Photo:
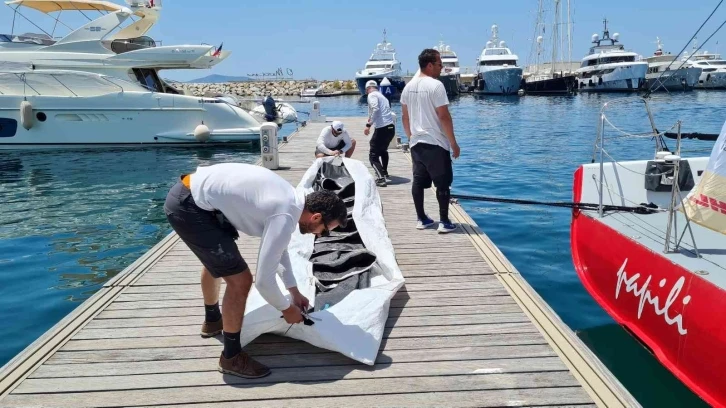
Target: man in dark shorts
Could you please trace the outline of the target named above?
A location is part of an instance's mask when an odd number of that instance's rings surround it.
[[[240,337],[247,297],[253,283],[253,277],[235,242],[240,231],[247,235],[261,237],[255,285],[262,297],[280,312],[289,324],[303,322],[302,311],[308,310],[309,302],[298,290],[287,249],[292,235],[298,227],[302,234],[311,233],[323,237],[331,230],[346,224],[346,206],[336,194],[328,191],[314,192],[304,196],[285,180],[270,170],[256,165],[233,163],[226,163],[198,168],[195,173],[182,176],[180,181],[172,187],[166,198],[164,208],[168,221],[179,236],[203,264],[201,284],[205,308],[205,320],[200,331],[204,338],[224,333],[224,349],[220,357],[218,371],[246,378],[259,378],[269,374],[271,370],[242,351]],[[289,300],[279,288],[276,278],[280,264],[284,270],[280,278],[290,294]],[[223,313],[219,306],[219,289],[222,278],[227,285],[223,301]]]
[[[387,186],[389,157],[388,152],[388,148],[395,134],[395,127],[392,113],[390,109],[390,104],[386,97],[379,91],[376,81],[371,80],[366,83],[367,100],[369,107],[369,117],[364,134],[369,135],[371,126],[374,130],[370,143],[369,160],[377,175],[376,183],[378,187],[383,187]]]
[[[443,84],[438,80],[443,65],[438,50],[426,49],[418,56],[420,71],[405,87],[401,97],[403,127],[409,141],[413,166],[412,194],[418,220],[417,229],[424,229],[434,225],[434,221],[425,214],[424,207],[424,189],[431,187],[432,183],[436,188],[436,194],[439,207],[440,222],[438,228],[438,233],[446,233],[454,231],[458,228],[449,220],[450,187],[453,181],[452,157],[457,158],[461,152],[455,137],[452,119],[448,109],[448,98]]]

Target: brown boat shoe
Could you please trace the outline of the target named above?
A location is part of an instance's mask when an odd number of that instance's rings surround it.
[[[270,374],[271,372],[269,368],[255,360],[243,351],[230,359],[226,359],[223,354],[220,357],[218,370],[222,373],[238,376],[243,378],[252,379],[264,377]]]
[[[209,322],[205,321],[202,325],[201,332],[201,337],[206,338],[213,337],[223,332],[223,323],[221,318],[216,322]]]

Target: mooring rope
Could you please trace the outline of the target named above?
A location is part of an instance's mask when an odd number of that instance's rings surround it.
[[[466,195],[456,194],[451,194],[452,200],[460,200],[477,201],[529,205],[537,205],[554,207],[569,208],[584,210],[599,210],[600,204],[594,203],[558,202],[505,198],[499,197]],[[607,205],[603,204],[602,208],[604,212],[608,211],[630,212],[640,214],[651,214],[667,210],[659,208],[653,204],[642,204],[638,206],[627,206]]]

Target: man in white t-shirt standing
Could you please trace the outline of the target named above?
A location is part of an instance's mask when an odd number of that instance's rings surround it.
[[[355,149],[356,141],[350,137],[342,121],[334,121],[331,125],[323,128],[317,141],[315,153],[317,158],[328,156],[336,156],[345,155],[345,157],[351,157]]]
[[[418,219],[417,228],[424,229],[433,226],[435,222],[424,212],[424,189],[435,186],[440,218],[438,229],[440,233],[452,232],[457,228],[449,219],[450,186],[453,182],[453,172],[451,156],[457,158],[461,152],[454,134],[452,119],[448,107],[449,102],[444,86],[438,79],[443,66],[439,52],[432,49],[426,49],[418,56],[420,71],[405,87],[401,96],[403,126],[409,141],[413,166],[412,194]]]
[[[181,239],[202,263],[201,285],[205,308],[205,318],[201,331],[202,337],[212,337],[222,332],[224,348],[217,368],[221,372],[247,378],[260,378],[269,374],[271,370],[242,351],[240,337],[247,298],[253,282],[253,277],[235,242],[240,231],[249,236],[261,237],[257,263],[255,285],[262,297],[272,306],[281,312],[284,319],[291,324],[303,321],[302,313],[307,311],[310,302],[298,290],[287,248],[293,234],[298,227],[301,234],[310,233],[325,237],[331,230],[347,224],[347,210],[345,204],[335,193],[328,191],[316,191],[305,196],[284,179],[269,169],[251,164],[224,163],[215,165],[198,167],[195,173],[182,175],[167,195],[164,208],[168,221]],[[281,279],[290,296],[289,300],[279,288],[276,279],[280,265],[282,268]],[[221,312],[219,305],[219,291],[222,278],[227,283]]]
[[[388,148],[395,134],[395,127],[389,101],[378,89],[378,85],[375,80],[369,80],[366,84],[367,100],[369,108],[369,116],[364,133],[367,137],[372,127],[374,130],[370,141],[369,160],[376,173],[377,177],[376,183],[379,187],[383,187],[387,186],[389,156],[388,153]]]

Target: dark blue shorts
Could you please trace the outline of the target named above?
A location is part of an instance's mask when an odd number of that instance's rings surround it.
[[[170,225],[211,274],[215,278],[233,275],[243,272],[249,268],[241,255],[235,241],[238,236],[236,229],[218,212],[204,210],[197,206],[189,189],[180,182],[172,187],[167,196],[164,206],[164,210]]]

